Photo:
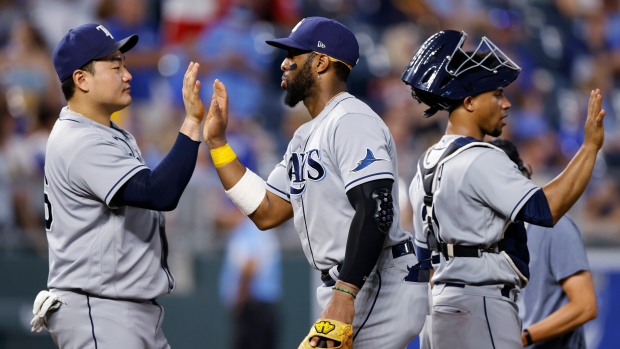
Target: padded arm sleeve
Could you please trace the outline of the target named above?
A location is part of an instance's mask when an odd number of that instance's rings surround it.
[[[137,173],[122,186],[115,195],[112,201],[116,206],[130,206],[159,211],[170,211],[175,209],[181,196],[191,177],[195,167],[200,142],[196,142],[180,132],[176,141],[169,153],[153,171],[145,169]]]
[[[368,276],[374,267],[379,257],[385,241],[386,234],[381,231],[374,216],[377,209],[377,202],[372,196],[375,191],[379,189],[387,189],[390,193],[392,190],[393,180],[389,179],[380,179],[361,184],[349,190],[347,194],[349,201],[356,212],[354,216],[350,227],[343,264],[339,274],[340,280],[354,285],[361,288],[365,281],[365,277]]]
[[[539,189],[532,195],[516,216],[516,221],[524,221],[536,225],[547,227],[553,227],[553,219],[548,202],[543,190]]]

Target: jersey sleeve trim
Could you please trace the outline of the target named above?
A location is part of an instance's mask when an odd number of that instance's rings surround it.
[[[138,169],[148,168],[144,165],[139,165],[135,167],[134,167],[118,180],[111,188],[106,195],[104,201],[108,206],[113,196],[114,198],[114,195],[118,190],[125,182],[131,178],[130,174],[132,175],[136,173]]]
[[[393,173],[391,172],[378,172],[380,173],[376,173],[365,176],[354,180],[345,185],[345,191],[349,190],[350,189],[349,187],[353,184],[364,179],[375,176],[388,175],[390,179],[393,179]]]
[[[285,200],[290,202],[290,196],[286,193],[285,192],[278,189],[268,183],[265,184],[267,184],[267,188],[266,189]]]
[[[515,206],[512,211],[510,215],[510,218],[513,222],[516,218],[517,213],[518,214],[522,207],[529,199],[535,192],[535,191],[541,189],[537,187],[534,187],[529,190],[520,200]]]

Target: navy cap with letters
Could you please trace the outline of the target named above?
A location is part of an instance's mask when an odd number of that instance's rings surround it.
[[[56,47],[53,53],[53,63],[61,83],[71,76],[75,70],[79,69],[92,60],[103,58],[119,50],[124,53],[134,47],[138,41],[138,35],[132,35],[120,41],[116,41],[107,29],[100,24],[86,24],[70,30],[61,40]]]
[[[331,57],[346,63],[353,67],[356,65],[359,59],[359,45],[355,36],[347,27],[335,20],[322,17],[308,17],[301,20],[293,29],[290,35],[286,38],[275,39],[266,41],[267,44],[283,49],[287,49],[292,48],[305,51],[314,51],[325,54]]]

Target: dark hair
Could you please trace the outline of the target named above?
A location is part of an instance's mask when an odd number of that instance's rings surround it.
[[[67,101],[72,98],[75,92],[76,87],[73,81],[72,75],[71,75],[61,83],[61,88],[64,96]],[[87,63],[78,70],[86,71],[93,75],[95,74],[94,64],[94,60]]]
[[[335,75],[339,80],[346,83],[348,79],[349,75],[351,71],[344,63],[338,61],[334,62],[332,61],[331,63],[334,67]]]
[[[517,165],[520,172],[527,178],[531,178],[532,172],[530,168],[525,166],[521,158],[515,145],[511,142],[505,139],[500,138],[496,138],[488,142],[491,144],[503,150],[507,155],[510,159],[512,161]]]

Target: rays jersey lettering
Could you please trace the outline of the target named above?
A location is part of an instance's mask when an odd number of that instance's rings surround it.
[[[321,163],[320,151],[317,149],[311,149],[311,150],[301,153],[292,152],[288,165],[288,174],[290,182],[289,194],[295,196],[302,195],[306,189],[306,181],[309,180],[318,182],[324,179],[326,175],[326,171],[324,167]]]

